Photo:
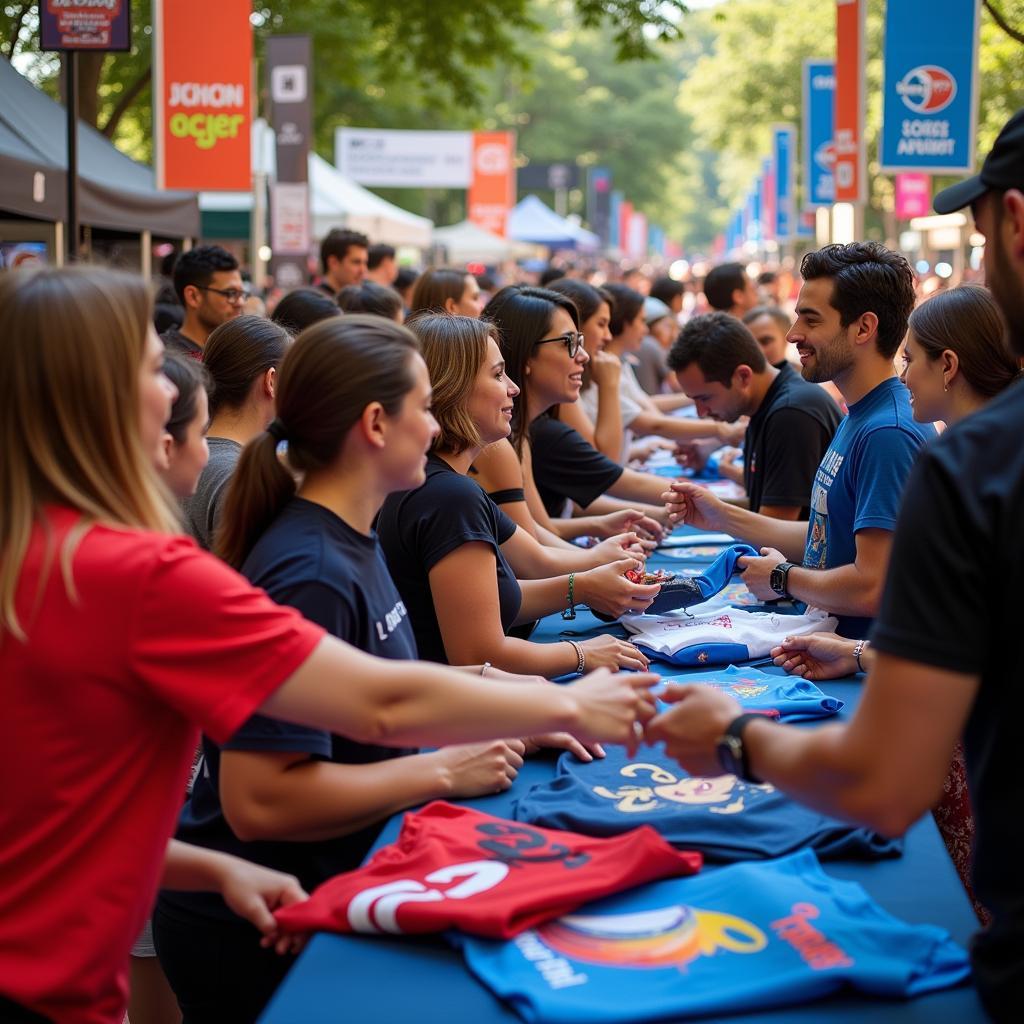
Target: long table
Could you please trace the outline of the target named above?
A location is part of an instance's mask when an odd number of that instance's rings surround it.
[[[398,939],[320,934],[312,939],[262,1015],[261,1024],[400,1024],[498,1024],[521,1019],[477,981],[464,966],[461,957],[439,937]],[[833,876],[859,883],[885,909],[909,923],[940,925],[965,946],[979,925],[931,816],[927,814],[907,832],[903,857],[875,862],[828,861],[824,869]],[[826,1020],[831,1024],[862,1024],[869,1016],[872,1024],[964,1024],[988,1020],[972,986],[966,985],[907,1001],[872,999],[850,992],[813,1003],[760,1013],[714,1017],[724,1024],[806,1024]],[[553,776],[555,757],[540,756],[527,762],[510,792],[464,802],[468,805],[496,816],[507,816],[514,799],[531,786]],[[571,628],[574,640],[610,631],[623,636],[622,626],[605,624],[582,608],[569,624],[556,615],[542,620],[533,634],[534,640],[556,642]],[[825,690],[846,702],[840,718],[848,718],[858,703],[861,683],[853,677],[826,683]],[[659,550],[650,560],[651,566],[673,570],[708,562],[709,556],[680,559]],[[395,815],[384,828],[376,846],[392,842],[398,836],[402,815]],[[682,678],[692,672],[655,661],[651,666],[666,678]],[[782,670],[759,666],[772,673]]]

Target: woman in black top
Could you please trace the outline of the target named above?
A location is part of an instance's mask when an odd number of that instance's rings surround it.
[[[512,626],[567,607],[572,585],[572,603],[586,603],[617,616],[628,608],[646,608],[659,588],[634,585],[623,577],[624,570],[639,564],[631,556],[588,571],[574,572],[586,555],[541,546],[531,535],[516,526],[467,475],[471,463],[485,446],[508,437],[518,386],[507,377],[493,327],[470,318],[426,314],[409,323],[419,337],[434,389],[434,411],[441,428],[430,456],[425,486],[403,494],[393,494],[386,500],[377,526],[389,567],[410,614],[421,656],[447,662],[487,661],[511,671],[557,675],[591,666],[643,668],[647,661],[632,644],[605,635],[578,643],[539,644],[506,635]]]

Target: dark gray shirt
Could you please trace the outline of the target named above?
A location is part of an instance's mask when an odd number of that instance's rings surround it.
[[[220,507],[228,484],[241,454],[242,446],[236,441],[226,438],[208,437],[209,460],[199,479],[196,491],[192,497],[183,499],[182,505],[186,530],[204,549],[211,550]]]

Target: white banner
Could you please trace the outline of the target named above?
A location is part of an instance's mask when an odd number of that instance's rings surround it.
[[[338,128],[335,137],[335,163],[341,172],[360,184],[378,187],[415,187],[468,188],[472,179],[473,134],[469,132]]]

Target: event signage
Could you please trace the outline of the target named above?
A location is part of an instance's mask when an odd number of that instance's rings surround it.
[[[835,202],[862,203],[866,200],[866,171],[864,125],[864,109],[865,22],[866,0],[836,0],[836,50],[834,118],[834,158]]]
[[[610,245],[610,232],[612,177],[610,169],[603,167],[591,167],[588,172],[587,185],[587,218],[591,228],[600,238],[603,244]]]
[[[624,202],[624,193],[619,190],[613,190],[610,197],[609,210],[609,221],[608,244],[611,249],[619,249],[620,245],[621,210]]]
[[[761,175],[758,180],[760,202],[761,241],[774,240],[776,236],[776,208],[775,204],[776,198],[775,173],[773,157],[763,159]]]
[[[796,130],[794,125],[787,124],[773,126],[773,160],[775,172],[775,234],[778,241],[785,242],[795,235],[794,159],[796,144]]]
[[[915,171],[937,174],[970,174],[974,169],[977,105],[979,4],[973,0],[889,0],[886,6],[884,61],[883,120],[879,146],[881,169],[888,172]]]
[[[427,131],[355,128],[343,127],[335,131],[335,164],[343,174],[360,184],[375,187],[468,188],[473,180],[474,152],[474,133],[467,131]]]
[[[835,198],[835,186],[833,172],[835,157],[833,130],[835,91],[835,65],[833,61],[812,58],[805,61],[803,67],[803,119],[802,123],[804,207],[811,209],[832,204]]]
[[[251,146],[253,100],[251,80],[252,52],[251,0],[154,0],[154,108],[157,187],[171,189],[248,191],[252,185]]]
[[[39,6],[40,46],[42,51],[79,50],[127,51],[131,49],[130,0],[42,0]]]
[[[506,233],[508,215],[515,202],[516,186],[515,147],[515,132],[473,132],[472,141],[472,173],[467,199],[467,214],[469,221],[503,238]]]
[[[307,263],[311,240],[308,164],[312,126],[312,47],[309,35],[272,36],[266,41],[267,93],[270,100],[271,118],[275,139],[276,176],[271,193],[271,271],[277,284],[285,288],[300,286],[307,280]]]
[[[895,175],[895,212],[897,220],[908,220],[929,215],[931,211],[931,177],[926,174],[909,172]]]

